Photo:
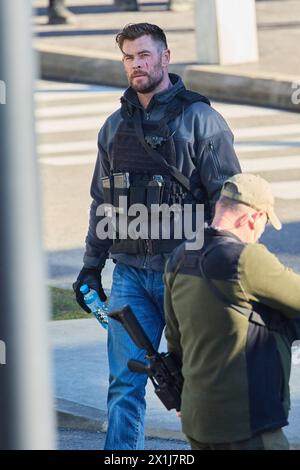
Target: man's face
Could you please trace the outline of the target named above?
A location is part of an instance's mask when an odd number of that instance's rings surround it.
[[[153,40],[151,36],[145,35],[131,41],[125,40],[123,44],[123,62],[128,81],[130,85],[136,92],[144,94],[150,93],[156,89],[162,81],[169,61],[169,51],[165,49],[162,43]]]

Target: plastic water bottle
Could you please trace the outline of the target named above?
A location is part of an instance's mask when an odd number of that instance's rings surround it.
[[[80,287],[80,291],[83,295],[86,306],[90,309],[93,314],[104,329],[108,329],[108,320],[107,315],[108,311],[108,307],[106,303],[101,301],[97,293],[94,289],[90,289],[88,285],[86,283]]]

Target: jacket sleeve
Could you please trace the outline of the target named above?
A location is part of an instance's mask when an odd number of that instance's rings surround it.
[[[300,318],[300,276],[285,266],[262,244],[253,244],[246,247],[242,253],[239,262],[239,269],[240,283],[247,300],[259,302],[280,312],[288,318],[293,319]]]
[[[179,325],[174,312],[172,304],[172,296],[170,282],[170,274],[167,274],[167,271],[165,271],[164,280],[165,285],[164,304],[165,318],[166,322],[165,335],[167,341],[168,351],[176,354],[180,361],[182,361],[182,351],[180,341],[180,336]]]
[[[83,259],[85,267],[95,267],[99,269],[102,269],[108,256],[108,250],[112,243],[112,240],[108,238],[101,240],[97,235],[97,225],[103,217],[96,214],[98,206],[104,202],[103,195],[103,191],[101,177],[110,175],[110,165],[108,156],[101,143],[104,136],[103,127],[98,135],[98,154],[91,185],[90,193],[92,198],[92,202],[90,208],[88,234],[87,232],[85,253]]]
[[[219,196],[224,181],[234,175],[241,172],[241,168],[233,146],[233,135],[227,124],[220,114],[211,108],[207,113],[200,117],[199,131],[198,143],[196,150],[196,156],[195,169],[191,177],[191,184],[193,188],[201,188],[203,196],[204,202],[208,204],[211,215],[212,215],[215,204]]]

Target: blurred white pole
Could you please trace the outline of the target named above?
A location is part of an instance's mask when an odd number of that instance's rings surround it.
[[[198,63],[203,64],[213,64],[226,65],[258,61],[258,51],[256,17],[255,0],[195,0],[196,5],[195,20],[197,55]]]
[[[41,246],[40,217],[37,165],[35,150],[33,106],[33,78],[35,66],[32,50],[31,23],[31,0],[0,0],[0,79],[1,83],[0,110],[0,310],[0,340],[5,343],[5,363],[0,361],[0,449],[54,449],[54,420],[47,331],[48,302],[45,284],[45,269]]]

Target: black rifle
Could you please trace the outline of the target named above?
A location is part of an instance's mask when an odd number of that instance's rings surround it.
[[[134,315],[130,307],[127,305],[121,309],[110,313],[109,316],[121,323],[137,346],[146,351],[145,357],[149,360],[149,364],[134,360],[128,360],[128,367],[132,372],[145,373],[149,376],[154,386],[155,392],[164,405],[168,410],[175,409],[180,412],[182,385],[183,387],[183,378],[181,372],[181,366],[175,354],[170,352],[166,353],[160,353],[155,350],[151,342],[140,324]]]

